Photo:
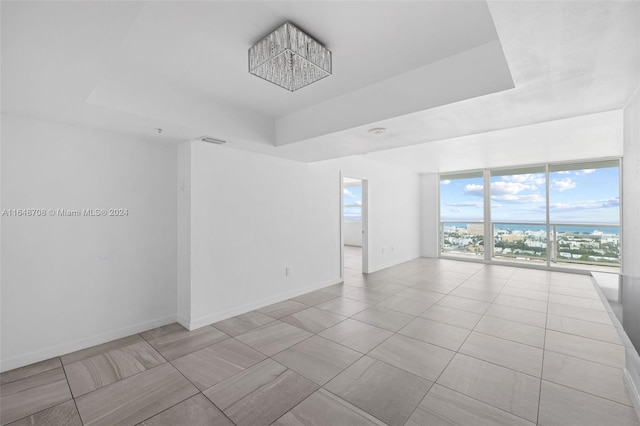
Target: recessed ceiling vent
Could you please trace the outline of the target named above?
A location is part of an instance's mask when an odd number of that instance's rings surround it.
[[[218,139],[208,136],[202,136],[196,139],[204,142],[216,144],[221,145],[226,143],[226,141],[224,140]]]

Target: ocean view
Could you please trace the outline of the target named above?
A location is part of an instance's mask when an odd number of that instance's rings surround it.
[[[577,224],[575,225],[556,225],[558,232],[580,233],[591,234],[595,231],[598,231],[609,234],[620,234],[620,229],[619,225],[610,224],[586,225]],[[525,224],[509,223],[493,222],[497,229],[524,231],[543,231],[546,229],[546,225],[542,224]],[[467,222],[443,222],[444,226],[446,227],[467,228]],[[476,222],[468,222],[471,223],[478,223]]]

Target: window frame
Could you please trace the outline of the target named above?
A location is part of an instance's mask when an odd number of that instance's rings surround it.
[[[561,266],[552,265],[551,258],[550,241],[551,237],[549,180],[550,172],[596,168],[618,167],[618,186],[619,202],[618,221],[616,225],[619,230],[619,256],[618,263],[615,267],[622,271],[623,224],[623,188],[622,157],[606,157],[597,159],[584,159],[543,163],[538,163],[456,171],[438,173],[437,200],[438,258],[472,261],[500,265],[527,267],[537,269],[554,270],[572,272],[587,272],[587,270],[578,269],[569,265]],[[545,264],[496,260],[493,256],[494,245],[493,238],[493,220],[491,216],[491,176],[500,176],[494,172],[517,172],[526,173],[526,169],[537,169],[544,168],[545,180],[547,247],[547,258]],[[443,252],[443,234],[441,204],[442,197],[441,190],[441,180],[471,177],[479,177],[478,173],[483,177],[484,229],[484,260],[477,257],[453,255]]]

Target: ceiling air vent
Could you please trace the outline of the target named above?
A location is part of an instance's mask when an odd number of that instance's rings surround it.
[[[218,139],[208,136],[200,136],[202,137],[197,138],[198,140],[209,143],[217,144],[219,145],[227,143],[225,142],[227,141]]]

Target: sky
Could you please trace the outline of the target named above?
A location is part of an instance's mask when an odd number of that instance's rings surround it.
[[[617,167],[605,168],[549,172],[549,182],[550,223],[568,223],[619,224],[619,172]],[[503,176],[491,176],[491,213],[492,221],[520,222],[546,222],[545,173],[530,173],[526,174]],[[483,217],[483,178],[458,179],[448,180],[444,177],[440,182],[440,202],[441,220],[466,221],[481,221]]]
[[[344,217],[344,219],[351,220],[361,220],[362,191],[362,186],[348,186],[343,188]]]

